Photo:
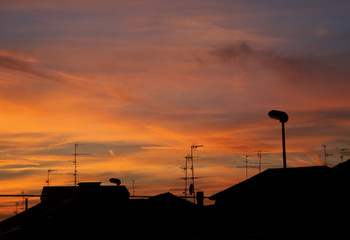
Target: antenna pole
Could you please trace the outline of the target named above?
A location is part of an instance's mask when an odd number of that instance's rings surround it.
[[[47,170],[47,179],[46,183],[47,181],[47,186],[50,186],[50,177],[49,179],[50,175],[50,170],[51,169]]]
[[[73,172],[74,178],[74,186],[77,186],[77,156],[80,155],[92,155],[89,153],[79,153],[78,155],[77,151],[78,145],[85,145],[80,143],[75,143],[74,148],[74,162],[73,160],[74,166],[74,174]]]
[[[191,147],[191,154],[190,156],[192,165],[191,168],[192,172],[192,176],[193,192],[194,197],[195,195],[195,190],[194,185],[195,187],[194,176],[194,167],[193,154],[193,150],[195,147],[193,144]],[[194,199],[194,204],[195,202],[195,197]]]
[[[199,147],[203,147],[203,145],[191,145],[191,154],[190,156],[192,164],[191,168],[192,172],[192,181],[193,189],[194,203],[196,203],[196,197],[195,197],[196,195],[195,192],[196,194],[195,189],[195,183],[194,178],[195,180],[194,171],[194,161],[193,150],[198,148]]]
[[[74,158],[74,186],[77,186],[77,151],[78,143],[75,143],[75,147]]]
[[[46,186],[50,186],[50,173],[53,171],[58,171],[56,170],[48,169],[47,174],[47,181],[46,181],[48,185]]]
[[[246,167],[246,179],[248,179],[248,157],[246,154],[246,161],[245,159]]]
[[[334,154],[327,153],[326,145],[321,145],[324,149],[324,154],[325,166],[327,166],[327,158],[328,156],[332,156]]]
[[[185,179],[185,186],[184,190],[185,198],[187,197],[187,193],[188,191],[187,186],[189,177],[188,179],[188,160],[191,159],[191,156],[189,155],[185,157],[185,169],[184,167],[185,172],[185,176],[184,181]]]
[[[261,150],[259,150],[257,156],[258,154],[259,160],[259,173],[261,173],[261,165],[262,155]]]
[[[342,148],[340,151],[341,164],[343,162],[344,156],[344,152],[346,155],[346,151],[350,149]]]

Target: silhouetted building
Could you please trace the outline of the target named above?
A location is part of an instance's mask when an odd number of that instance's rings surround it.
[[[215,206],[217,210],[217,215],[227,219],[233,216],[240,219],[238,223],[233,221],[226,223],[223,221],[219,224],[227,227],[225,229],[235,224],[241,228],[246,228],[242,231],[252,235],[238,239],[259,239],[263,238],[274,239],[294,239],[303,238],[316,239],[321,238],[340,239],[349,238],[348,228],[350,211],[350,207],[348,203],[350,200],[349,192],[350,186],[350,160],[331,168],[325,166],[305,167],[278,169],[268,169],[261,173],[211,196],[210,199],[215,201]],[[237,236],[237,234],[227,231],[226,235],[231,236]],[[247,222],[243,225],[241,222]]]
[[[120,223],[112,220],[118,217],[120,222],[127,214],[125,209],[128,205],[129,193],[125,186],[101,186],[99,182],[81,182],[78,187],[74,186],[52,186],[43,188],[41,198],[41,203],[0,223],[0,239],[92,239],[98,236],[104,236],[105,233],[109,233],[114,230],[113,224],[118,224]]]
[[[267,239],[326,238],[337,239],[336,236],[349,237],[347,230],[350,207],[348,203],[350,199],[348,192],[350,188],[350,160],[331,168],[325,166],[305,167],[278,169],[268,169],[261,173],[213,195],[209,198],[215,201],[215,205],[201,207],[168,192],[145,199],[139,199],[129,198],[129,191],[117,181],[117,186],[103,186],[98,182],[80,183],[78,187],[44,187],[42,192],[41,203],[0,223],[0,240],[26,239],[49,240],[67,239],[117,239],[123,237],[134,239],[247,239]]]
[[[315,166],[313,167],[283,168],[275,169],[268,169],[248,179],[222,191],[213,195],[208,199],[215,200],[216,206],[224,208],[262,208],[266,209],[279,208],[291,208],[298,207],[305,204],[305,199],[311,202],[316,202],[324,197],[329,186],[330,176],[330,168],[326,166]]]
[[[186,215],[195,216],[196,205],[186,200],[169,193],[160,194],[146,199],[129,199],[129,192],[126,187],[121,185],[115,186],[101,186],[101,182],[80,183],[78,187],[72,186],[52,186],[43,188],[41,198],[41,203],[0,223],[0,240],[25,239],[105,239],[113,237],[118,238],[132,235],[131,239],[143,238],[162,239],[164,231],[173,234],[165,237],[168,239],[178,239],[179,235],[183,235],[188,229],[181,229],[182,221]]]
[[[115,200],[122,201],[128,200],[130,196],[129,192],[125,186],[101,186],[101,182],[82,182],[77,185],[80,187],[70,186],[52,186],[44,187],[42,191],[41,197],[41,201],[57,201],[73,197],[88,197],[92,198],[96,197],[103,198],[107,198]]]

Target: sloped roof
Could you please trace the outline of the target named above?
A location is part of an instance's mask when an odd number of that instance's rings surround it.
[[[330,169],[329,167],[325,166],[314,166],[310,167],[284,168],[268,169],[246,180],[213,195],[208,199],[215,200],[238,194],[244,192],[260,192],[257,190],[272,188],[285,189],[290,187],[301,186],[305,186],[305,184],[315,184],[320,181],[323,181]]]
[[[343,170],[350,170],[350,159],[347,160],[347,161],[340,163],[332,168],[333,169],[338,170],[342,169]]]
[[[186,206],[191,207],[196,204],[193,204],[193,203],[175,195],[169,192],[164,193],[154,196],[150,197],[148,200],[152,202],[155,202],[167,205],[178,206]]]

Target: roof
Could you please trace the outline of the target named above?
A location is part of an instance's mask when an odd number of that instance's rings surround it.
[[[279,189],[279,190],[298,186],[306,189],[307,185],[319,183],[320,181],[324,181],[325,175],[329,172],[330,168],[326,166],[313,166],[311,167],[283,168],[268,169],[246,180],[224,190],[211,196],[209,199],[214,200],[220,199],[234,195],[244,192],[250,192],[261,193],[262,189],[265,191],[268,189]]]
[[[194,205],[193,203],[188,201],[169,192],[167,192],[165,193],[159,194],[155,196],[150,197],[148,200],[151,202],[157,203],[157,204],[176,206],[181,206],[185,207],[186,206],[191,207]]]
[[[332,168],[332,169],[337,170],[350,170],[350,159],[347,160],[347,161],[340,163]]]
[[[100,182],[85,182],[79,184],[79,187],[73,186],[54,186],[44,187],[42,191],[41,198],[42,201],[53,200],[60,200],[72,197],[81,196],[79,197],[87,196],[92,197],[90,196],[107,197],[116,197],[120,199],[128,199],[130,195],[129,192],[125,186],[115,186],[117,185],[109,186],[100,186]]]

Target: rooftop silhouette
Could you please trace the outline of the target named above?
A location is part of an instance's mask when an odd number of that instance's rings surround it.
[[[61,186],[44,187],[41,196],[41,202],[35,206],[0,223],[0,237],[5,240],[20,239],[99,239],[116,238],[123,236],[133,239],[258,239],[265,237],[272,239],[282,238],[287,239],[301,236],[313,238],[324,237],[331,237],[335,239],[339,236],[346,237],[350,236],[345,218],[350,212],[350,208],[347,203],[349,199],[347,191],[350,185],[350,160],[331,168],[326,166],[268,169],[246,180],[213,195],[209,198],[215,201],[215,205],[201,206],[169,193],[164,193],[144,199],[137,199],[131,198],[128,189],[115,180],[118,185],[104,186],[99,182],[83,182],[76,186],[69,187]]]

